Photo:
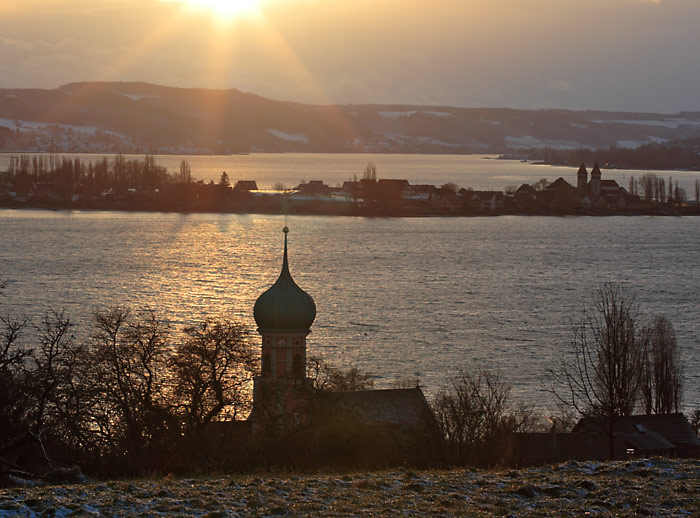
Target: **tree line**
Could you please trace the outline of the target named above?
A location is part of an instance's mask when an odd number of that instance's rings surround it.
[[[258,353],[247,327],[226,317],[208,318],[175,331],[153,311],[116,307],[95,313],[87,338],[76,339],[74,326],[63,312],[50,311],[39,324],[0,314],[0,475],[32,473],[77,464],[89,474],[106,477],[221,471],[248,469],[293,457],[260,442],[254,449],[249,442],[217,435],[217,423],[240,420],[251,411],[251,381],[258,369]],[[572,418],[604,417],[612,451],[615,419],[636,413],[679,413],[684,389],[681,352],[670,320],[660,315],[645,323],[633,296],[618,284],[601,285],[572,331],[571,347],[547,373],[548,389],[560,406],[556,421],[572,423]],[[513,400],[511,385],[502,373],[489,367],[462,370],[431,401],[436,423],[442,437],[443,452],[432,460],[432,464],[491,466],[517,463],[518,452],[514,450],[513,433],[543,429],[543,422],[532,407]],[[372,376],[353,368],[343,372],[322,359],[309,357],[306,370],[314,391],[364,390],[372,387]],[[693,422],[697,429],[700,413],[696,410]],[[314,454],[313,448],[307,451],[307,462]]]
[[[607,148],[593,149],[586,148],[569,150],[549,148],[525,150],[517,154],[535,160],[540,160],[552,165],[565,165],[573,167],[577,167],[582,161],[588,163],[596,161],[605,164],[614,164],[615,168],[636,169],[679,170],[700,170],[700,156],[697,151],[697,140],[682,142],[678,141],[667,143],[651,143],[632,148],[626,148],[611,146]]]
[[[98,194],[110,190],[125,190],[131,188],[141,190],[152,190],[161,188],[165,183],[176,181],[182,178],[192,180],[186,162],[181,167],[180,177],[170,175],[165,167],[157,165],[154,155],[147,155],[142,159],[129,159],[120,154],[115,155],[110,161],[106,156],[94,162],[52,154],[44,155],[34,155],[22,154],[10,158],[8,173],[9,180],[18,192],[30,192],[40,183],[52,184],[66,196],[74,194]]]

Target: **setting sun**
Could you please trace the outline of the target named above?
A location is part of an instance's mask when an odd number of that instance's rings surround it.
[[[200,11],[206,11],[217,17],[230,19],[236,17],[255,13],[259,9],[258,0],[162,0],[162,1],[181,4],[185,7]]]

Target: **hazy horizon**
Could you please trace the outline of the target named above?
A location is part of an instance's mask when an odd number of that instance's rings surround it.
[[[541,109],[604,110],[671,113],[700,110],[696,85],[700,79],[699,35],[694,24],[700,17],[700,5],[687,0],[545,0],[484,2],[473,0],[441,0],[433,4],[411,0],[193,0],[24,0],[6,0],[0,7],[0,88],[55,88],[66,83],[88,81],[141,81],[174,87],[235,89],[273,99],[315,104],[388,104]]]

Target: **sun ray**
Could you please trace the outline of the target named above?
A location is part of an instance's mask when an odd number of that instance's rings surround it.
[[[226,22],[239,17],[259,14],[259,0],[161,0],[162,2],[179,4],[186,10],[204,12],[208,12],[215,20]]]
[[[128,47],[111,62],[107,64],[86,80],[92,82],[119,80],[121,72],[131,64],[135,62],[147,51],[154,48],[169,36],[176,33],[179,27],[186,21],[184,15],[178,12],[162,21],[152,30],[147,33],[135,44]],[[63,102],[58,104],[45,114],[49,121],[56,114],[90,102],[93,98],[95,89],[88,85],[83,85]]]

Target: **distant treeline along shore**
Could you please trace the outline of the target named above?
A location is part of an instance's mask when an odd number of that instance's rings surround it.
[[[671,176],[667,179],[650,172],[638,178],[630,178],[628,186],[621,186],[614,180],[604,178],[597,162],[590,164],[591,170],[582,162],[578,170],[576,186],[559,177],[552,182],[542,179],[532,185],[505,186],[503,191],[480,191],[450,183],[439,185],[411,185],[406,179],[379,179],[374,163],[369,163],[361,174],[337,186],[330,186],[318,179],[285,190],[281,185],[271,190],[259,190],[255,179],[232,179],[223,171],[218,182],[196,180],[187,161],[183,160],[175,174],[157,164],[153,155],[147,155],[141,160],[117,155],[110,159],[106,157],[94,162],[68,158],[53,154],[41,155],[22,154],[11,158],[7,171],[0,171],[0,207],[27,208],[252,213],[290,213],[338,215],[398,216],[534,214],[594,214],[598,215],[621,214],[700,214],[700,182],[696,180],[692,193],[687,193]]]

